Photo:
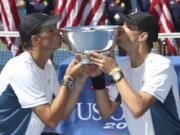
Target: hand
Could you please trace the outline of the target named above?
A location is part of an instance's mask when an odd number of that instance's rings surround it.
[[[95,77],[100,75],[101,73],[102,75],[102,72],[97,65],[93,64],[88,64],[88,67],[87,68],[89,72],[88,73],[89,76],[91,77]]]
[[[115,56],[111,55],[111,57],[109,57],[99,53],[93,52],[92,52],[89,54],[91,63],[97,65],[101,71],[102,71],[109,74],[110,71],[115,68],[117,64],[116,63],[115,59],[113,58],[111,58]]]
[[[77,80],[78,80],[79,83],[83,82],[81,83],[85,82],[88,76],[89,72],[87,68],[87,65],[85,65],[81,63],[78,62],[77,58],[74,58],[68,66],[68,69],[67,67],[65,75],[69,76]]]
[[[102,75],[102,71],[98,68],[98,66],[94,64],[85,64],[87,71],[86,73],[91,77],[95,77],[100,75],[101,73]],[[76,59],[79,61],[81,61],[82,53],[81,55],[80,53],[76,55]]]

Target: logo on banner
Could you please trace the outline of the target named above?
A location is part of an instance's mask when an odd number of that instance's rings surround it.
[[[85,121],[93,120],[94,121],[98,121],[102,120],[102,117],[100,115],[99,111],[98,111],[96,103],[77,103],[77,115],[80,120]],[[122,129],[120,130],[127,128],[127,125],[124,119],[124,115],[121,110],[121,113],[116,113],[109,118],[108,122],[105,122],[102,126],[103,129]],[[119,108],[121,109],[121,107]]]

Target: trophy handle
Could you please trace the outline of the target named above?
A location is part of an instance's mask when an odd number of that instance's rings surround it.
[[[77,53],[78,52],[76,48],[72,45],[74,42],[72,37],[73,31],[69,31],[62,29],[62,35],[63,43],[65,43],[70,51],[74,53]],[[69,36],[70,35],[72,36]]]

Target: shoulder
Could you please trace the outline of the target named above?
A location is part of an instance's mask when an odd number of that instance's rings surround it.
[[[13,75],[17,75],[18,74],[22,76],[26,76],[28,72],[29,73],[32,72],[34,69],[34,63],[29,53],[25,52],[21,54],[20,55],[15,57],[8,61],[8,62],[4,68],[3,70],[7,72],[6,73],[8,72],[8,75],[12,77],[16,77]]]
[[[155,68],[162,69],[160,68],[164,67],[168,68],[173,66],[170,60],[167,58],[163,56],[158,54],[154,54],[150,53],[147,58],[145,62],[145,65],[148,66],[153,69],[157,69]]]
[[[160,64],[171,64],[171,61],[167,58],[161,55],[157,54],[150,53],[148,56],[148,57],[146,61],[147,63]]]
[[[14,72],[20,67],[22,67],[26,62],[27,64],[29,60],[26,58],[24,57],[27,57],[25,53],[22,53],[22,54],[11,59],[7,62],[2,71],[2,72],[7,71],[7,72],[14,71]]]
[[[157,54],[149,54],[149,55],[145,62],[145,73],[146,73],[151,76],[164,75],[162,76],[166,75],[171,76],[172,79],[172,76],[176,76],[176,73],[173,65],[171,61],[167,58],[161,55]]]
[[[12,59],[12,64],[13,62],[14,67],[16,67],[17,71],[19,69],[20,70],[27,69],[31,69],[31,68],[34,63],[29,53],[27,52],[25,52],[20,55]]]

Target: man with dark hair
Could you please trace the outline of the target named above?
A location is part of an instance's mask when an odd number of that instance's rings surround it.
[[[60,47],[62,41],[62,37],[60,35],[60,31],[56,27],[56,23],[60,20],[60,16],[49,16],[45,14],[39,13],[34,13],[28,15],[23,18],[21,22],[19,31],[21,44],[25,51],[20,55],[12,59],[6,64],[1,73],[0,78],[0,134],[13,135],[40,135],[44,128],[46,123],[50,127],[54,127],[69,114],[71,110],[68,110],[69,106],[70,106],[76,103],[71,103],[71,99],[73,99],[74,94],[70,94],[72,93],[81,90],[86,79],[86,75],[83,75],[83,71],[86,71],[86,65],[78,64],[76,59],[73,59],[71,63],[70,63],[66,72],[60,88],[54,67],[50,59],[50,57],[55,50]],[[53,100],[52,98],[54,93],[56,96]]]
[[[117,40],[120,46],[125,49],[129,57],[126,58],[121,61],[117,61],[110,57],[94,52],[90,53],[91,62],[100,68],[95,71],[94,69],[91,74],[93,85],[93,87],[97,90],[95,91],[97,103],[100,113],[102,117],[108,117],[119,107],[120,101],[122,102],[123,110],[127,124],[129,130],[131,135],[180,135],[180,104],[178,87],[177,78],[174,68],[170,61],[166,58],[158,54],[150,53],[152,47],[152,43],[157,40],[158,36],[158,25],[155,19],[151,14],[143,12],[137,12],[127,16],[120,14],[116,23],[117,24],[124,22],[123,26],[120,27],[117,32]],[[102,71],[112,76],[114,83],[108,87],[108,90],[105,90],[105,84],[103,77],[102,72],[99,71]]]

